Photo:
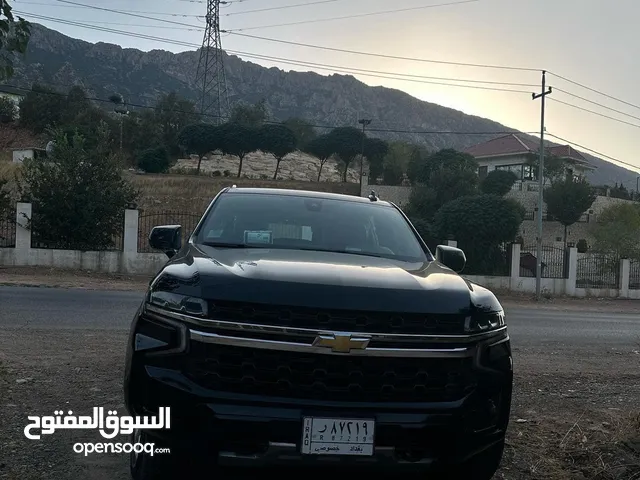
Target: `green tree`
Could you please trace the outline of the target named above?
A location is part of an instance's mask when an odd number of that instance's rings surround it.
[[[564,239],[565,245],[567,240],[567,227],[577,222],[580,218],[592,205],[596,198],[596,196],[590,184],[585,180],[575,181],[572,179],[567,178],[562,181],[557,180],[549,187],[544,190],[543,195],[544,200],[547,206],[547,214],[561,223],[564,227]]]
[[[503,170],[492,170],[482,181],[480,187],[483,193],[488,194],[493,194],[503,196],[510,192],[512,187],[518,179],[517,175],[511,171]]]
[[[163,173],[167,171],[171,165],[171,160],[166,147],[162,145],[152,148],[143,151],[138,157],[137,164],[140,169],[148,173]]]
[[[266,121],[268,117],[266,105],[266,101],[263,99],[253,105],[244,103],[235,105],[232,110],[229,121],[229,123],[236,124],[240,124],[248,127],[259,128]]]
[[[290,129],[294,134],[296,138],[296,147],[298,150],[302,150],[302,148],[318,136],[312,125],[304,119],[293,117],[284,121],[283,125]]]
[[[333,151],[337,156],[342,164],[342,170],[341,174],[343,182],[347,182],[347,175],[349,167],[357,156],[361,154],[363,142],[366,138],[362,131],[353,127],[339,127],[332,130],[328,133],[328,139]]]
[[[8,187],[8,180],[0,177],[0,222],[10,217],[11,197],[10,191]]]
[[[611,254],[616,258],[626,258],[640,260],[640,243],[638,240],[640,237],[640,204],[621,203],[606,207],[598,217],[598,222],[591,225],[590,232],[594,239],[594,244],[595,250],[605,253]]]
[[[18,115],[18,109],[16,103],[12,99],[2,96],[4,97],[0,97],[0,123],[10,123],[15,121]]]
[[[261,127],[259,133],[259,144],[260,148],[263,152],[272,154],[277,161],[273,179],[276,180],[280,164],[284,157],[296,150],[296,138],[294,134],[290,129],[283,125],[277,124],[266,124]]]
[[[546,154],[544,160],[543,185],[552,184],[556,182],[565,180],[566,174],[566,160],[558,156]],[[527,164],[533,167],[535,176],[537,179],[539,168],[539,154],[532,153],[527,155]]]
[[[390,143],[387,154],[384,156],[383,163],[383,180],[385,184],[392,185],[399,185],[402,181],[411,155],[413,150],[413,145],[403,142],[396,141]]]
[[[33,205],[34,215],[30,223],[37,240],[65,249],[94,250],[112,246],[114,236],[122,234],[123,215],[127,204],[136,200],[137,194],[133,188],[122,176],[122,167],[115,156],[111,154],[112,148],[107,127],[103,123],[96,148],[86,148],[83,137],[77,134],[70,139],[64,132],[57,130],[52,132],[55,145],[52,154],[45,162],[31,159],[25,160],[19,182],[19,189],[23,197],[28,197]]]
[[[467,272],[491,275],[500,267],[504,268],[508,260],[507,253],[501,249],[501,245],[514,240],[524,217],[524,209],[517,201],[496,195],[474,195],[457,198],[440,208],[434,217],[433,229],[437,234],[439,239],[454,238],[467,255]]]
[[[390,149],[390,145],[386,141],[376,138],[365,138],[364,153],[369,165],[369,182],[372,184],[376,183],[379,177],[383,174],[384,168],[384,160]]]
[[[4,81],[12,76],[14,72],[13,61],[15,53],[24,54],[26,51],[30,37],[30,24],[20,17],[15,18],[12,12],[12,8],[7,0],[0,0],[0,80]]]
[[[132,112],[123,118],[123,136],[124,148],[135,157],[145,150],[161,143],[162,133],[161,129],[156,120],[154,112],[150,110],[145,110],[141,112]]]
[[[239,163],[237,177],[240,178],[243,165],[243,161],[246,155],[257,150],[259,145],[259,138],[257,129],[240,124],[227,123],[218,127],[218,133],[220,140],[220,148],[223,153],[227,155],[233,155],[239,157]]]
[[[406,169],[407,176],[412,183],[413,184],[419,182],[419,179],[425,176],[423,169],[430,154],[428,150],[424,146],[413,145]]]
[[[430,223],[437,211],[447,203],[461,197],[477,194],[478,188],[477,163],[472,156],[450,149],[445,149],[430,155],[426,160],[421,168],[415,185],[412,189],[409,200],[408,213],[414,217],[421,217]]]
[[[319,160],[320,164],[318,171],[317,182],[320,182],[322,170],[329,158],[334,154],[333,147],[327,134],[324,134],[313,139],[302,148],[304,152],[314,156]]]
[[[180,152],[180,148],[178,142],[178,136],[182,129],[188,125],[196,123],[199,117],[196,111],[194,103],[181,97],[175,92],[171,92],[161,96],[158,100],[155,107],[154,114],[155,120],[159,127],[162,143],[166,148],[171,157],[176,157]]]
[[[220,137],[218,127],[211,124],[198,123],[185,126],[180,132],[177,140],[178,144],[182,147],[189,153],[194,153],[198,155],[197,174],[200,173],[202,160],[205,155],[221,147]]]
[[[51,126],[60,125],[63,118],[63,114],[65,109],[66,99],[65,95],[59,92],[54,89],[34,84],[31,89],[19,103],[20,117],[19,124],[37,134],[42,133]]]

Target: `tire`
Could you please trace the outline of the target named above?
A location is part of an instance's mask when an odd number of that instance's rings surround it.
[[[152,456],[144,452],[139,453],[130,452],[130,473],[133,480],[167,480],[177,478],[176,474],[180,471],[180,463],[181,457],[172,451],[172,454],[160,454]],[[151,438],[143,431],[137,430],[130,436],[130,442],[135,445],[137,443],[152,443],[156,444],[154,448],[162,448],[155,439]]]
[[[491,480],[494,476],[500,465],[504,450],[505,443],[504,439],[497,444],[484,451],[465,463],[455,468],[452,474],[448,474],[446,478],[453,480]]]

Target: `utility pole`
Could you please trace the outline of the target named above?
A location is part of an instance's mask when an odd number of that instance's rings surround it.
[[[365,130],[367,125],[371,124],[372,120],[370,119],[358,119],[358,123],[362,125],[362,134],[363,132],[362,139],[361,149],[360,172],[360,190],[362,189],[363,177],[364,152],[365,142]]]
[[[538,196],[537,240],[536,279],[536,298],[539,302],[541,298],[542,259],[542,243],[543,231],[542,222],[543,200],[544,176],[544,151],[545,115],[545,102],[546,96],[552,93],[552,88],[546,89],[546,71],[542,70],[541,94],[532,94],[532,99],[535,100],[541,97],[541,123],[540,138],[539,157],[538,180],[539,189]]]
[[[215,124],[223,123],[225,118],[229,111],[229,102],[223,58],[224,53],[222,49],[220,35],[220,4],[225,4],[229,2],[218,0],[207,0],[206,26],[201,49],[196,77],[196,85],[200,92],[199,104],[200,114],[204,116],[212,116]]]

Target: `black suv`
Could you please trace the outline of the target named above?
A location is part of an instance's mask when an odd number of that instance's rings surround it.
[[[233,187],[222,190],[213,200],[186,244],[182,246],[180,225],[154,227],[149,239],[151,247],[164,251],[171,258],[152,281],[145,299],[134,318],[128,345],[125,378],[125,402],[131,415],[157,415],[160,407],[170,407],[171,429],[135,431],[133,440],[171,447],[171,455],[131,454],[131,474],[137,480],[169,477],[173,463],[179,470],[200,460],[207,463],[209,478],[216,478],[221,466],[286,465],[390,468],[394,474],[406,469],[439,472],[446,478],[491,479],[501,460],[510,410],[513,380],[511,349],[502,307],[491,292],[458,276],[466,261],[463,251],[447,246],[437,246],[435,258],[400,208],[373,195],[368,198],[302,191]]]

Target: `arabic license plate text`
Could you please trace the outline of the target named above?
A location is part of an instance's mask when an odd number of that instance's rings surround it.
[[[304,417],[303,424],[301,453],[313,455],[343,455],[372,456],[374,452],[374,436],[375,421],[370,419],[349,419]]]

